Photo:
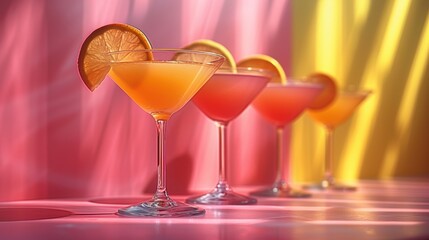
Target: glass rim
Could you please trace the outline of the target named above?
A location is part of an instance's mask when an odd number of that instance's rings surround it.
[[[188,49],[174,48],[153,48],[149,49],[140,49],[122,50],[114,51],[103,53],[103,54],[111,56],[111,55],[115,55],[119,54],[137,52],[178,52],[193,53],[203,55],[212,55],[218,57],[222,58],[220,59],[224,59],[226,58],[222,55],[217,53],[207,51],[195,50]]]
[[[349,89],[345,88],[347,89],[340,89],[339,88],[338,93],[347,95],[348,94],[356,94],[365,95],[369,95],[373,93],[373,90],[369,89],[359,89],[361,88],[353,89]]]
[[[260,68],[254,67],[238,67],[234,68],[224,67],[220,67],[215,73],[238,73],[250,73],[254,72],[255,73],[259,73],[263,75],[266,75],[271,77],[275,75],[275,72],[269,69]]]
[[[286,82],[285,83],[279,82],[269,82],[267,86],[279,87],[283,86],[286,87],[301,86],[310,87],[319,88],[323,87],[323,84],[319,83],[315,83],[302,80],[303,79],[293,78],[287,78]]]

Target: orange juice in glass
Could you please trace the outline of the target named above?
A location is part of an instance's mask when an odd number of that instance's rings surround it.
[[[112,70],[109,74],[118,86],[143,109],[157,119],[167,120],[175,112],[186,104],[189,100],[203,85],[208,78],[215,67],[209,65],[205,66],[197,63],[190,63],[170,62],[144,61],[131,63],[125,62],[121,62],[112,64]],[[176,75],[171,76],[172,72]]]
[[[368,96],[369,92],[367,91],[363,91],[359,92],[340,92],[335,101],[330,105],[320,110],[312,110],[308,112],[311,117],[315,120],[321,123],[326,127],[332,129],[339,125],[345,121],[353,114],[355,110],[366,97]]]

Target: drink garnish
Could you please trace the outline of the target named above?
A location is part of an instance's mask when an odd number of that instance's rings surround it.
[[[269,82],[286,84],[286,75],[281,65],[277,60],[270,56],[262,54],[257,54],[245,58],[239,61],[237,64],[238,67],[245,67],[258,68],[268,70],[274,73],[274,75]]]
[[[108,55],[108,53],[120,51],[133,50],[137,50],[152,49],[151,45],[145,34],[140,30],[128,24],[115,23],[103,26],[93,31],[84,41],[81,47],[78,59],[78,67],[81,78],[87,87],[92,91],[100,85],[110,70],[110,64],[111,60],[119,61],[117,59],[111,59],[112,57]],[[152,59],[151,53],[140,52],[140,58]],[[135,55],[133,56],[121,56],[124,58],[136,57]],[[142,54],[147,55],[142,58]]]
[[[309,108],[313,110],[321,109],[333,102],[336,97],[337,93],[337,86],[335,81],[334,78],[326,74],[317,72],[307,76],[305,80],[308,82],[322,84],[323,88],[322,92],[313,100],[312,104],[310,104]]]
[[[219,43],[212,40],[206,39],[200,39],[184,47],[184,49],[199,51],[211,52],[219,54],[224,56],[225,60],[223,64],[221,65],[220,69],[232,71],[230,72],[236,72],[236,63],[230,51],[223,45]]]

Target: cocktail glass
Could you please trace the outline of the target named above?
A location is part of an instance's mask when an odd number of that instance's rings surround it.
[[[275,182],[271,187],[252,192],[250,195],[270,197],[284,197],[291,198],[308,197],[312,194],[293,188],[290,183],[291,181],[291,169],[290,156],[284,156],[284,130],[286,126],[290,126],[295,119],[306,109],[322,90],[322,86],[318,84],[288,80],[287,84],[275,83],[269,83],[265,89],[255,98],[252,105],[266,120],[275,125],[277,133],[276,141],[277,143],[277,170]],[[287,176],[284,175],[287,171]]]
[[[217,54],[184,50],[156,50],[147,50],[123,51],[109,54],[111,70],[108,74],[121,89],[138,105],[146,112],[153,116],[157,126],[157,189],[152,199],[143,202],[123,209],[118,209],[118,215],[133,217],[149,216],[160,217],[177,217],[204,214],[206,210],[175,201],[168,196],[166,185],[166,165],[164,159],[165,151],[164,144],[167,121],[174,113],[182,108],[200,89],[224,61],[224,57]]]
[[[333,145],[334,141],[333,137],[335,128],[350,118],[360,104],[370,95],[371,91],[363,90],[344,90],[339,92],[335,100],[327,106],[319,110],[312,110],[308,111],[309,114],[314,120],[323,124],[326,130],[325,154],[324,178],[320,183],[303,186],[307,189],[320,190],[332,189],[330,190],[349,191],[353,191],[357,189],[356,186],[351,186],[334,182],[333,169],[333,161],[334,157],[333,155],[334,147]]]
[[[189,198],[185,201],[189,203],[219,205],[238,205],[253,204],[257,202],[257,199],[234,192],[227,181],[227,136],[227,125],[242,112],[260,92],[266,85],[272,76],[272,72],[257,69],[239,68],[234,73],[222,70],[218,70],[209,81],[194,97],[193,101],[199,109],[217,125],[219,133],[219,174],[218,183],[212,191],[206,194]]]

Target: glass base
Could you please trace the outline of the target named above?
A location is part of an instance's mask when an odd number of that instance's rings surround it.
[[[341,184],[331,181],[330,181],[325,180],[320,183],[316,184],[304,185],[303,188],[307,190],[312,190],[323,191],[327,190],[338,191],[356,191],[358,187],[354,186],[353,186]]]
[[[165,200],[153,200],[145,202],[125,208],[118,210],[117,214],[121,216],[128,217],[183,217],[188,216],[201,215],[205,214],[205,210],[201,208],[196,207],[183,203],[174,201],[170,199]]]
[[[307,192],[295,189],[294,189],[288,184],[284,181],[282,180],[280,181],[276,181],[272,187],[270,188],[260,190],[253,192],[249,193],[252,195],[256,196],[269,197],[290,198],[304,198],[311,197],[311,194]]]
[[[109,197],[107,198],[102,198],[90,199],[89,202],[91,202],[101,204],[113,204],[128,205],[132,205],[141,202],[142,197]]]
[[[290,188],[279,188],[271,187],[273,188],[264,189],[257,191],[249,193],[254,196],[269,197],[288,198],[306,198],[311,197],[311,194],[304,191],[299,190]]]
[[[212,192],[202,195],[186,199],[187,203],[197,204],[216,205],[244,205],[257,204],[257,199],[243,195],[235,192],[229,187],[227,183],[218,183],[216,187]]]

